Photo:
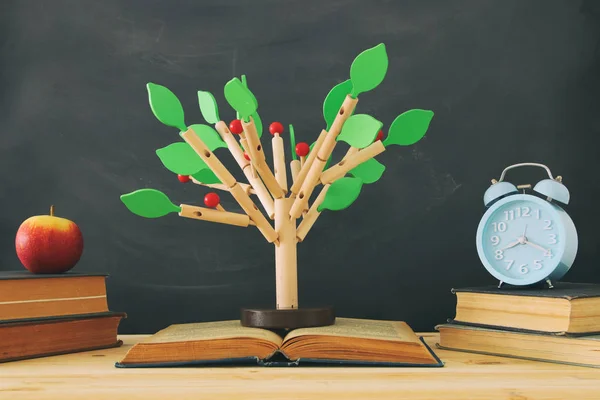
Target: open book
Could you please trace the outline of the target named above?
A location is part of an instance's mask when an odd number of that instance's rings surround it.
[[[395,366],[443,366],[443,364],[431,349],[403,322],[337,318],[333,326],[296,329],[282,337],[271,331],[255,328],[243,327],[239,321],[210,322],[173,325],[134,345],[120,362],[116,363],[116,367],[149,367],[180,366],[194,364],[214,365],[219,364],[250,364],[268,366],[292,366],[317,363]]]

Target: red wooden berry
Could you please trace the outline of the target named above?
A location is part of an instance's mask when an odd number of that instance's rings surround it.
[[[380,130],[377,135],[376,140],[377,141],[379,141],[383,139],[384,134],[382,130]]]
[[[283,125],[279,122],[274,122],[270,124],[269,129],[270,133],[273,135],[275,135],[277,133],[282,134],[284,130],[284,129]]]
[[[244,158],[249,161],[250,161],[250,159],[249,155],[245,152],[244,153]]]
[[[183,183],[189,182],[190,181],[190,177],[186,175],[178,175],[178,180]]]
[[[237,134],[241,134],[243,131],[241,120],[237,119],[230,121],[229,129],[232,133]]]
[[[210,208],[214,208],[218,206],[220,202],[220,198],[219,197],[216,193],[212,192],[207,194],[206,194],[204,198],[204,204],[208,207]]]
[[[306,156],[309,152],[310,151],[310,147],[307,143],[303,142],[300,142],[296,144],[295,150],[297,155],[301,157],[302,157]]]

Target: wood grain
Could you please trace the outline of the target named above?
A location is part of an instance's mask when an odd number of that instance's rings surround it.
[[[102,399],[238,399],[343,399],[347,400],[371,398],[382,399],[501,399],[520,400],[543,399],[600,399],[600,369],[586,368],[446,351],[435,349],[437,334],[421,334],[446,364],[445,368],[266,368],[262,367],[141,369],[117,369],[114,365],[130,347],[144,336],[121,336],[125,346],[119,348],[0,364],[0,399],[20,400],[71,399],[97,400]]]

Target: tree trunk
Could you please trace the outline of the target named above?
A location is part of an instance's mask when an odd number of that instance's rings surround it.
[[[290,219],[289,212],[291,206],[293,202],[293,198],[287,198],[283,197],[279,199],[275,199],[275,229],[279,236],[279,244],[275,246],[276,286],[276,297],[277,309],[298,309],[297,273],[297,252],[296,229],[296,219]]]

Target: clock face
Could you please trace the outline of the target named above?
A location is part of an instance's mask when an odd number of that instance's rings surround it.
[[[492,207],[480,225],[478,233],[478,247],[481,258],[488,263],[486,267],[499,279],[508,283],[517,284],[528,284],[537,282],[551,275],[561,262],[567,241],[564,234],[563,220],[553,205],[534,196],[523,195],[514,197],[514,201],[507,198],[500,201],[501,204]]]

